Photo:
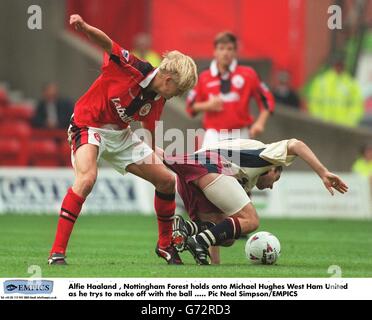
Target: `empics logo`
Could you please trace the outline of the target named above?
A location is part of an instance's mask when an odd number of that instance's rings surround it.
[[[25,280],[8,280],[4,282],[4,294],[12,294],[16,293],[25,294],[48,294],[52,293],[53,289],[53,281],[47,280],[35,280],[31,281]]]
[[[13,284],[10,284],[6,286],[6,290],[9,292],[11,292],[18,288],[17,286]]]

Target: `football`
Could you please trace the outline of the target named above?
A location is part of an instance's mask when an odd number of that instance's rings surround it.
[[[277,237],[270,233],[265,231],[254,233],[247,241],[245,248],[245,252],[248,260],[255,264],[262,264],[271,265],[275,263],[280,256],[281,248],[280,243]]]

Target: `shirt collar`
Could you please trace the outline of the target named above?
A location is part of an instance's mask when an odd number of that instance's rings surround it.
[[[213,59],[210,65],[210,69],[211,75],[215,77],[219,74],[217,66],[217,61]],[[236,70],[237,64],[238,64],[237,59],[233,59],[232,63],[229,66],[229,70],[230,72],[234,72]]]
[[[142,88],[146,88],[150,83],[158,72],[159,70],[159,68],[157,68],[152,71],[152,72],[147,75],[145,79],[140,82],[139,84]]]

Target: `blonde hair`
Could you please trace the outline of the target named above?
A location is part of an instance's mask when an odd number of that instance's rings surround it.
[[[164,73],[170,74],[172,78],[175,82],[179,90],[183,93],[193,88],[196,84],[198,79],[197,68],[195,63],[191,57],[185,55],[180,52],[175,50],[163,54],[163,59],[159,66],[159,72]]]

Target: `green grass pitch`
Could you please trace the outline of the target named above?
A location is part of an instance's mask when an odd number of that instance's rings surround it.
[[[153,252],[157,236],[157,225],[155,217],[135,215],[121,215],[81,216],[76,224],[68,249],[68,266],[48,266],[46,262],[54,236],[58,216],[26,215],[0,215],[0,277],[10,278],[31,276],[26,272],[30,265],[40,265],[43,277],[225,277],[239,278],[262,277],[330,277],[328,270],[329,266],[334,265],[341,267],[343,277],[372,277],[372,221],[262,219],[259,231],[270,231],[278,237],[282,246],[282,255],[275,266],[252,265],[246,260],[244,251],[245,239],[240,239],[231,248],[223,248],[221,254],[222,264],[217,266],[197,266],[188,252],[181,253],[185,266],[169,266]]]

